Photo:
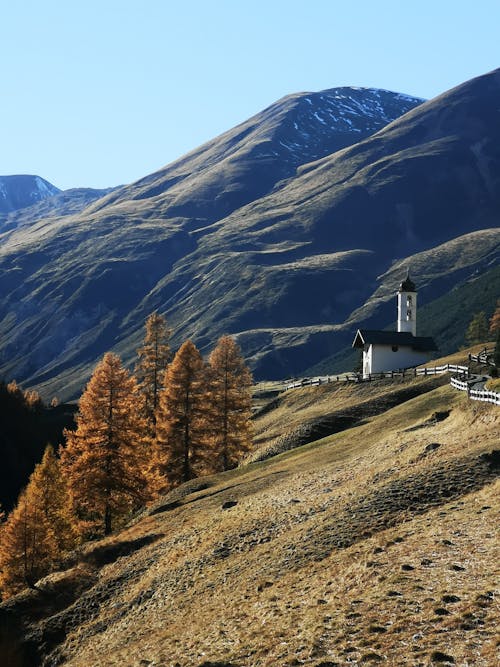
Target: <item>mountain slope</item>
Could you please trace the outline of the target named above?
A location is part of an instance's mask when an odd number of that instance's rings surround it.
[[[11,176],[0,176],[0,214],[24,208],[38,202],[50,197],[60,192],[60,190],[39,176],[27,175],[15,175]]]
[[[109,193],[116,188],[99,189],[85,188],[73,188],[65,191],[59,191],[34,203],[7,213],[0,214],[0,239],[5,243],[9,232],[23,226],[28,228],[41,219],[46,220],[72,215],[79,213],[92,203]]]
[[[192,229],[225,217],[231,212],[271,191],[276,183],[294,175],[297,167],[353,144],[370,135],[421,103],[421,99],[377,89],[336,88],[316,93],[303,93],[287,96],[253,117],[157,172],[115,193],[99,204],[96,209],[124,203],[131,209],[135,201],[151,200],[147,203],[155,209],[155,214],[168,218],[187,218]]]
[[[375,663],[406,665],[439,663],[439,655],[450,656],[455,664],[494,665],[499,610],[495,600],[495,526],[498,522],[498,452],[492,453],[498,416],[495,405],[471,405],[466,396],[447,386],[435,387],[436,378],[423,378],[421,394],[353,428],[262,463],[184,484],[154,505],[119,535],[86,546],[67,560],[66,570],[39,582],[37,591],[27,592],[0,605],[0,654],[16,656],[18,667],[34,664],[94,665],[181,664],[187,667],[271,665]],[[320,402],[330,412],[347,401],[356,406],[355,388],[329,386],[293,391],[290,417]],[[378,391],[373,386],[361,388],[361,393]]]
[[[114,191],[77,214],[54,222],[42,220],[12,233],[0,250],[0,286],[6,296],[0,312],[0,329],[5,346],[0,352],[0,371],[43,389],[45,395],[76,396],[99,355],[111,347],[131,361],[142,336],[143,321],[154,308],[166,314],[175,332],[175,345],[190,336],[206,352],[221,333],[236,334],[258,377],[295,375],[349,344],[357,324],[384,326],[394,320],[387,289],[397,284],[408,257],[436,257],[429,272],[421,261],[411,273],[418,286],[425,285],[420,304],[436,298],[470,275],[498,261],[498,223],[500,208],[500,70],[468,82],[433,100],[419,105],[368,137],[354,130],[372,131],[374,108],[381,124],[394,115],[379,109],[381,91],[358,91],[357,106],[351,91],[348,116],[346,95],[337,90],[289,97],[163,170],[135,184]],[[351,145],[344,147],[346,119],[352,122]],[[475,232],[474,244],[453,240]],[[386,93],[388,101],[402,103],[397,95]],[[327,118],[332,120],[331,135],[325,135]],[[320,145],[326,154],[317,159]],[[385,294],[378,299],[379,285]]]

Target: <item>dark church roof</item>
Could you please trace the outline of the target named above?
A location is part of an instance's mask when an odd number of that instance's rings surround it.
[[[361,348],[366,344],[390,345],[391,346],[406,346],[418,351],[434,351],[438,349],[433,339],[429,337],[413,336],[411,332],[395,332],[374,330],[362,329],[358,329],[352,347]]]
[[[414,282],[411,280],[408,270],[405,280],[401,283],[399,288],[399,292],[416,292],[416,286]]]

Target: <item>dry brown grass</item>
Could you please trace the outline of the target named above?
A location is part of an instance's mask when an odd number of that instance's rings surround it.
[[[500,378],[492,378],[485,383],[485,388],[491,391],[493,391],[500,392]]]
[[[97,570],[98,582],[57,621],[68,630],[66,639],[54,656],[73,667],[115,665],[198,666],[212,662],[236,666],[277,666],[339,664],[431,665],[438,652],[452,656],[455,665],[486,667],[498,664],[496,632],[499,626],[498,567],[499,484],[480,455],[498,446],[500,415],[497,407],[468,401],[465,395],[445,385],[370,419],[356,427],[269,460],[205,480],[208,488],[178,490],[136,523],[106,543],[116,548],[120,543],[145,544]],[[340,397],[323,388],[304,390],[305,403],[290,395],[289,410],[315,411]],[[406,504],[405,500],[418,485],[426,493]],[[221,509],[226,500],[238,501],[231,509]],[[437,412],[450,413],[442,422],[434,419]],[[341,400],[356,400],[350,389]]]
[[[405,391],[425,392],[439,384],[448,383],[446,376],[410,377],[390,379],[363,383],[333,383],[317,387],[309,387],[292,390],[282,394],[272,402],[271,409],[257,416],[254,421],[254,451],[248,456],[247,461],[259,460],[270,450],[273,454],[285,451],[282,440],[297,430],[304,430],[306,426],[332,418],[332,432],[346,427],[337,419],[352,417],[353,422],[361,421],[368,416],[387,409],[390,405],[407,399],[403,395]]]
[[[467,365],[469,360],[468,359],[469,353],[477,355],[486,348],[491,350],[493,343],[489,342],[484,342],[486,343],[477,344],[463,349],[453,354],[443,357],[431,360],[425,365],[429,367],[438,366],[446,364]]]

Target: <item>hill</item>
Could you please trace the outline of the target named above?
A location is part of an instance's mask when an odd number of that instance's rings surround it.
[[[347,348],[357,327],[388,327],[394,318],[391,294],[410,262],[422,306],[448,293],[452,288],[498,265],[500,167],[498,109],[500,102],[500,70],[465,83],[428,102],[373,89],[341,89],[290,96],[153,175],[102,197],[76,215],[45,219],[11,232],[0,248],[0,287],[6,296],[0,308],[0,330],[4,344],[0,354],[0,372],[39,389],[47,396],[76,397],[98,358],[111,347],[131,363],[143,333],[143,321],[155,308],[165,315],[175,332],[174,346],[189,337],[206,353],[225,332],[236,336],[257,378],[294,376]]]
[[[352,408],[397,391],[418,389],[402,403],[366,414],[356,425],[284,454],[219,475],[195,480],[183,485],[138,516],[127,529],[111,538],[86,546],[69,558],[64,570],[38,583],[38,591],[26,592],[0,605],[0,655],[10,655],[11,664],[124,665],[242,666],[364,664],[472,664],[485,667],[495,664],[500,613],[495,596],[497,558],[494,526],[498,524],[499,457],[497,452],[498,407],[470,402],[465,395],[431,377],[401,385],[378,383],[360,388],[328,386],[291,391],[277,408],[280,419],[313,413]],[[272,437],[272,410],[255,422],[261,438]]]

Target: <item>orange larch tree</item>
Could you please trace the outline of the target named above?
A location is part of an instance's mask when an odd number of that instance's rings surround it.
[[[64,552],[75,546],[75,534],[73,530],[67,492],[53,448],[49,445],[46,449],[42,461],[36,467],[25,490],[21,493],[17,504],[0,529],[0,588],[4,596],[9,596],[28,586],[33,586],[37,580],[49,572]]]
[[[36,488],[41,504],[41,508],[53,532],[58,555],[73,548],[76,544],[76,535],[74,525],[74,516],[72,512],[69,493],[66,481],[61,472],[60,462],[51,444],[46,447],[41,463],[35,469],[30,479],[30,484]]]
[[[196,477],[206,472],[209,465],[211,435],[209,393],[207,385],[208,378],[207,369],[199,352],[194,344],[189,339],[179,349],[168,369],[165,379],[165,388],[160,395],[157,425],[157,438],[155,449],[153,466],[154,474],[153,484],[156,494],[163,493],[172,487]]]
[[[239,347],[230,336],[224,336],[219,339],[217,346],[210,355],[209,362],[212,372],[212,413],[214,432],[214,451],[217,461],[216,470],[227,470],[236,466],[243,455],[249,451],[252,445],[251,434],[251,395],[252,377],[250,371],[246,365]]]
[[[168,365],[171,359],[171,351],[169,343],[171,331],[167,326],[165,318],[155,311],[146,320],[146,332],[143,344],[137,351],[138,359],[134,372],[138,382],[139,390],[144,399],[144,412],[148,434],[153,440],[156,436],[156,423],[159,398],[160,393],[164,387],[164,380]]]
[[[62,468],[67,480],[75,513],[79,519],[78,528],[82,536],[106,535],[135,508],[147,500],[146,481],[143,471],[145,454],[143,440],[144,424],[141,415],[140,398],[136,381],[122,365],[119,357],[108,352],[97,366],[79,402],[79,411],[76,417],[77,430],[65,432],[67,442],[61,451]]]
[[[489,322],[489,331],[493,334],[497,334],[500,330],[500,299],[497,300],[496,308]]]
[[[28,487],[19,496],[18,502],[0,529],[0,588],[3,597],[8,597],[22,590],[28,586],[33,587],[37,580],[49,572],[53,559],[53,555],[56,549],[50,525],[41,508],[39,501]]]

